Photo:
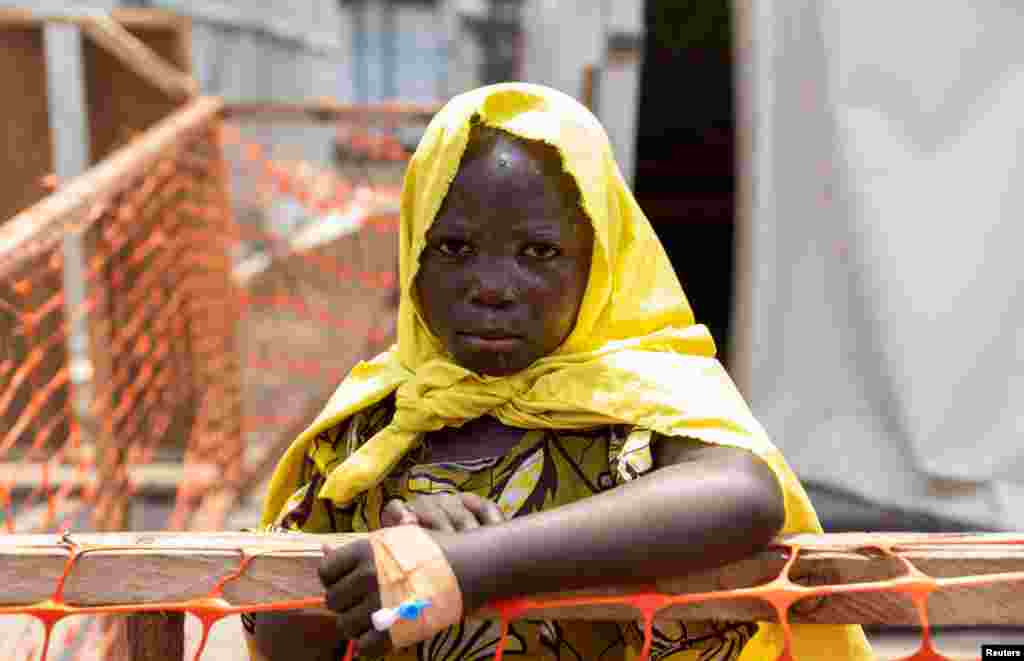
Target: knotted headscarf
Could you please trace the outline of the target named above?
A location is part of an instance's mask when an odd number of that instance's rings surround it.
[[[587,109],[567,95],[538,85],[511,83],[484,87],[455,97],[433,118],[408,166],[402,193],[400,232],[400,300],[397,344],[373,360],[356,365],[311,426],[294,442],[276,468],[265,503],[263,524],[271,524],[291,494],[298,488],[304,456],[314,436],[396,392],[396,411],[393,421],[331,471],[318,495],[342,506],[381,481],[426,432],[457,426],[486,414],[519,428],[576,429],[626,422],[663,434],[749,449],[772,466],[785,495],[785,533],[822,531],[810,502],[788,465],[758,424],[715,355],[715,345],[706,327],[695,324],[691,308],[660,242],[622,179],[603,128]],[[414,282],[427,233],[455,176],[474,122],[555,147],[579,188],[582,207],[593,226],[595,239],[589,279],[573,331],[557,350],[515,375],[488,378],[456,365],[424,321],[415,296]],[[845,628],[823,627],[838,634]]]

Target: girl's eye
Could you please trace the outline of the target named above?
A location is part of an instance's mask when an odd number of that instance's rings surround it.
[[[471,253],[471,247],[466,241],[452,240],[443,240],[437,243],[437,250],[444,255],[451,257],[464,257]]]
[[[529,257],[539,259],[551,259],[559,255],[560,253],[559,249],[554,246],[546,244],[530,244],[524,248],[523,252]]]

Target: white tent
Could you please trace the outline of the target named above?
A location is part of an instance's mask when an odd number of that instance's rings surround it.
[[[1021,295],[1024,192],[1024,48],[1020,44],[1024,15],[1015,4],[1002,2],[884,3],[877,0],[771,0],[754,4],[745,19],[754,39],[743,90],[750,100],[752,160],[746,300],[740,314],[750,325],[737,336],[748,364],[740,379],[757,413],[803,479],[854,494],[879,505],[936,514],[981,526],[1024,529],[1024,299]]]

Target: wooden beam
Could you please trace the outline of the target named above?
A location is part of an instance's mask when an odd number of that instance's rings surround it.
[[[118,7],[108,10],[112,18],[122,25],[130,29],[177,30],[187,28],[191,23],[191,19],[171,11],[152,7]],[[81,12],[66,12],[62,13],[44,12],[20,7],[5,7],[0,10],[0,29],[39,28],[44,22],[53,22],[76,23],[82,21]]]
[[[147,17],[140,10],[113,12],[98,11],[62,12],[55,13],[26,9],[0,9],[0,28],[21,28],[38,26],[44,23],[61,23],[77,25],[97,43],[150,83],[175,99],[188,99],[198,94],[198,85],[194,79],[156,53],[123,26],[119,21],[123,20],[135,27],[181,27],[181,21],[169,15],[149,12]]]
[[[95,38],[85,39],[84,50],[88,98],[93,106],[101,105],[105,112],[93,112],[90,117],[90,128],[93,141],[93,162],[96,163],[180,108],[186,97],[179,94],[170,94],[139,73]],[[168,63],[182,76],[191,77],[193,71],[191,52],[191,24],[184,18],[171,25],[142,20],[143,16],[115,12],[111,15],[131,36],[145,44],[150,50]],[[106,100],[116,98],[119,103],[111,105]],[[135,10],[139,15],[148,10]]]
[[[82,24],[82,28],[95,42],[117,58],[127,67],[172,98],[182,100],[197,96],[199,89],[197,82],[190,76],[184,73],[156,53],[114,20],[109,14],[99,12],[89,16]]]
[[[854,592],[830,595],[795,605],[790,612],[792,622],[918,625],[917,615],[908,597],[876,590],[874,585],[853,585],[898,576],[902,571],[892,558],[862,549],[898,544],[901,554],[930,576],[950,578],[1003,572],[1005,580],[989,584],[963,579],[938,589],[929,599],[929,620],[932,625],[1024,625],[1024,547],[1020,534],[977,534],[965,535],[860,533],[795,536],[782,541],[799,544],[802,550],[789,576],[802,585],[841,585]],[[65,601],[75,606],[174,604],[209,596],[219,580],[236,572],[243,552],[254,557],[244,574],[224,585],[223,600],[238,607],[267,603],[320,598],[323,593],[316,571],[324,542],[341,545],[361,539],[362,535],[250,534],[244,533],[177,534],[171,533],[71,534],[72,541],[93,549],[78,557],[65,585]],[[0,537],[0,606],[25,606],[50,599],[70,554],[55,535],[4,535]],[[766,550],[746,560],[716,570],[657,582],[659,592],[676,595],[755,587],[776,577],[787,561],[782,548]],[[693,621],[706,619],[775,620],[774,612],[758,598],[734,598],[668,607],[658,617]],[[582,620],[634,620],[638,615],[630,606],[610,603],[585,605],[564,603],[527,611],[521,616]],[[626,595],[631,589],[612,588],[545,596],[567,598]],[[111,581],[110,576],[132,576],[132,581]],[[495,614],[485,609],[480,615]]]
[[[217,98],[204,97],[195,100],[155,126],[143,136],[119,150],[81,176],[66,184],[59,190],[0,226],[0,279],[32,256],[41,254],[53,248],[73,223],[86,221],[95,204],[107,202],[115,194],[121,191],[162,156],[167,149],[206,127],[208,122],[220,112],[224,102]]]
[[[340,103],[331,99],[314,99],[296,103],[262,102],[230,103],[224,109],[224,116],[231,119],[258,119],[262,121],[307,121],[311,118],[320,121],[333,121],[346,118],[353,119],[365,118],[377,120],[389,119],[418,120],[428,121],[442,106],[438,103],[427,104],[421,103],[391,103],[354,104]]]

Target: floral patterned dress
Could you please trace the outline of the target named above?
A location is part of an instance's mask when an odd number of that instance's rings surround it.
[[[651,432],[621,424],[584,431],[529,430],[506,456],[457,462],[425,463],[426,449],[422,446],[407,454],[383,482],[342,509],[316,495],[330,471],[389,422],[394,413],[394,398],[390,397],[317,436],[305,458],[303,484],[288,501],[271,529],[312,533],[366,532],[380,528],[383,508],[392,499],[408,500],[420,494],[471,492],[494,501],[508,518],[561,506],[614,487],[652,470]],[[505,657],[528,660],[593,661],[624,661],[639,657],[643,639],[641,625],[604,622],[527,620],[510,623]],[[717,661],[737,660],[744,645],[758,629],[755,623],[708,621],[654,625],[651,659]],[[426,641],[390,654],[387,661],[481,661],[492,658],[501,633],[498,620],[466,619]],[[242,617],[251,640],[254,624],[252,618]]]

